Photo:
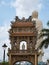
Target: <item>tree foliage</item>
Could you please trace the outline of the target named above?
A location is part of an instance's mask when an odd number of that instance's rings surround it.
[[[44,45],[45,48],[47,48],[49,44],[49,28],[44,28],[46,29],[42,29],[42,35],[41,33],[40,38],[43,37],[43,41],[41,43],[40,47],[41,49]],[[49,25],[49,20],[47,23],[48,27]]]

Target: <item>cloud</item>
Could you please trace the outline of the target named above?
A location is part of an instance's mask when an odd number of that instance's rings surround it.
[[[7,38],[8,36],[8,29],[11,27],[7,24],[5,22],[3,26],[0,26],[0,40],[3,39]]]
[[[10,6],[10,0],[9,2],[5,1],[1,0],[3,1],[0,1],[0,7],[3,6]]]
[[[6,2],[2,0],[0,3],[0,6],[4,6],[8,4]]]
[[[8,23],[4,22],[5,23],[1,26],[0,27],[0,42],[1,46],[3,42],[3,45],[5,43],[9,43],[9,36],[8,31],[10,28],[10,24],[7,22]]]
[[[43,50],[44,52],[43,61],[47,61],[48,58],[49,60],[49,46],[48,48]]]
[[[20,17],[24,17],[22,16],[27,17],[30,15],[31,15],[34,10],[40,11],[42,7],[42,2],[41,4],[40,0],[14,0],[16,1],[10,4],[15,8],[16,12],[16,15]]]
[[[49,53],[44,53],[44,55],[42,59],[45,63],[47,60],[48,58],[49,60]],[[48,52],[49,52],[49,51],[48,50]]]

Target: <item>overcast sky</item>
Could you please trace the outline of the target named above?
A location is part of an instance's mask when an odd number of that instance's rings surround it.
[[[9,36],[8,31],[10,27],[10,23],[13,19],[14,21],[15,16],[19,16],[19,18],[26,17],[27,18],[31,15],[34,10],[38,11],[39,15],[39,19],[42,21],[43,25],[43,27],[47,27],[46,24],[49,19],[49,0],[0,0],[0,60],[4,59],[3,58],[3,53],[2,55],[3,51],[3,50],[2,46],[5,42],[9,48],[10,47],[9,40]],[[45,54],[44,55],[43,60],[47,60],[45,59],[49,58],[49,48],[45,51],[44,49]],[[7,57],[6,55],[6,59],[7,61]],[[6,51],[7,53],[7,48]]]

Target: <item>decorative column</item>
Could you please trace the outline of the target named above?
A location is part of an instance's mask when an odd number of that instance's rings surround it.
[[[27,49],[28,51],[30,44],[29,46],[30,40],[28,35],[27,40]]]
[[[35,65],[38,65],[38,60],[37,53],[35,53]]]
[[[11,54],[9,54],[9,64],[12,65],[11,62],[12,64],[11,58]]]

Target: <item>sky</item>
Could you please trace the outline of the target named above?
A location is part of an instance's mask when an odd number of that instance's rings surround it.
[[[11,21],[13,21],[15,17],[15,16],[19,16],[19,18],[26,17],[24,18],[28,18],[31,14],[32,16],[32,12],[35,10],[38,11],[38,17],[42,22],[44,28],[47,28],[47,24],[46,26],[48,19],[49,21],[49,0],[0,0],[0,61],[3,60],[3,50],[2,46],[5,42],[7,46],[8,46],[6,50],[6,53],[8,52],[7,49],[11,47],[10,44],[8,31],[10,28]],[[44,49],[45,55],[44,53],[43,59],[45,62],[48,58],[49,60],[49,47],[48,49]],[[6,61],[8,57],[7,57],[7,53],[6,55]]]

